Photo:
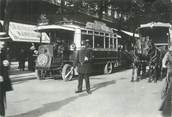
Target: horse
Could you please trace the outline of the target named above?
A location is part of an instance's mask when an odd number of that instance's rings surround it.
[[[133,56],[132,72],[132,75],[131,82],[134,82],[135,80],[135,74],[136,76],[136,81],[140,81],[138,80],[143,79],[143,75],[144,76],[146,72],[146,68],[147,62],[148,61],[147,56],[141,53],[139,53],[135,48],[132,54]]]
[[[149,75],[148,82],[153,82],[151,81],[158,82],[156,81],[162,78],[164,73],[162,72],[164,72],[162,68],[162,60],[165,54],[165,52],[163,50],[156,47],[152,47],[154,48],[149,48],[148,54],[149,60],[149,68],[148,73]]]

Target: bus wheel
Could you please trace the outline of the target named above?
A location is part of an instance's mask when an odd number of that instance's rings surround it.
[[[43,77],[45,76],[45,72],[42,71],[44,70],[35,70],[36,77],[38,80],[42,80],[46,78]]]
[[[74,75],[73,67],[71,65],[67,64],[65,64],[62,69],[62,78],[64,81],[68,81],[72,80],[72,79]]]
[[[104,68],[104,72],[105,74],[109,74],[113,72],[113,64],[111,62],[107,62],[107,63]]]

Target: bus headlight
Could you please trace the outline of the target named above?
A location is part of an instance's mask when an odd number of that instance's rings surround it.
[[[47,56],[44,54],[40,54],[37,59],[38,65],[43,66],[45,66],[48,62],[48,56]]]

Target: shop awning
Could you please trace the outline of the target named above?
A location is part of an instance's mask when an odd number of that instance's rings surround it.
[[[39,0],[42,1],[47,2],[51,4],[58,5],[60,5],[61,1],[62,0]]]
[[[122,30],[120,31],[128,35],[129,36],[133,37],[133,33],[131,32],[126,31]],[[139,34],[134,34],[134,38],[135,37],[139,38]]]
[[[24,1],[29,2],[27,1],[36,2],[47,2],[51,4],[58,5],[61,3],[61,0],[13,0],[11,1],[18,2]]]
[[[168,23],[158,22],[152,22],[145,24],[141,24],[139,28],[147,28],[160,27],[165,27],[170,28],[172,26]]]
[[[37,27],[35,25],[21,24],[23,23],[10,22],[9,27],[9,34],[10,38],[14,41],[21,42],[34,42],[39,43],[40,41],[41,35],[41,33],[37,32],[36,32],[33,30]],[[40,42],[45,43],[49,43],[51,41],[47,38],[45,38]]]

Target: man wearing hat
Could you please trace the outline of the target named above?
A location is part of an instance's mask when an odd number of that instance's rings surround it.
[[[77,58],[76,56],[77,60],[75,60],[75,64],[77,64],[79,76],[78,81],[78,90],[74,93],[78,93],[82,92],[82,89],[83,79],[85,79],[86,89],[86,90],[88,94],[92,93],[90,91],[90,87],[89,76],[91,73],[92,72],[91,67],[91,60],[92,56],[91,52],[92,53],[90,49],[88,47],[87,41],[83,40],[81,43],[81,49],[78,51],[77,56]]]
[[[161,110],[163,115],[167,116],[171,114],[171,107],[170,109],[171,105],[171,101],[172,89],[172,45],[168,50],[168,51],[165,55],[162,61],[162,66],[163,68],[167,68],[167,73],[164,86],[162,87],[164,87],[162,93],[162,103],[160,109]]]

